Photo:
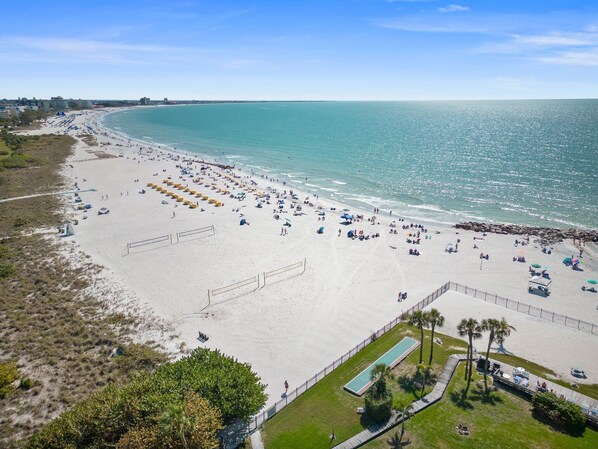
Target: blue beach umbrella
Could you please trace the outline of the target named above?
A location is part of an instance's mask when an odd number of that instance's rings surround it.
[[[589,284],[595,285],[598,284],[598,281],[594,279],[588,279],[587,282]]]

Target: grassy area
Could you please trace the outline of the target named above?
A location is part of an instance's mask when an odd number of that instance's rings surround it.
[[[11,150],[5,143],[1,138],[0,141],[0,159],[7,157],[11,152]]]
[[[0,400],[0,446],[4,448],[16,447],[18,439],[28,437],[44,423],[90,393],[111,382],[124,382],[138,370],[152,368],[166,359],[155,344],[135,345],[131,337],[143,329],[136,318],[123,313],[106,315],[106,306],[86,289],[92,285],[93,275],[101,269],[70,248],[71,255],[78,262],[75,267],[64,254],[67,247],[41,233],[29,232],[40,228],[52,232],[54,227],[64,222],[58,197],[52,196],[0,203],[0,341],[0,363],[17,362],[21,380],[30,379],[25,388],[13,388],[10,394]],[[67,136],[27,137],[22,150],[34,161],[26,168],[3,169],[0,173],[0,197],[11,197],[58,190],[64,187],[59,173],[60,165],[70,152],[73,139]],[[113,356],[118,348],[123,355]]]
[[[544,378],[550,379],[555,383],[570,389],[579,391],[582,394],[598,400],[598,384],[589,384],[577,383],[577,388],[572,387],[571,383],[557,378],[556,374],[552,371],[539,365],[516,356],[505,354],[491,354],[490,358],[505,362],[513,366],[523,367],[529,372]]]
[[[267,449],[329,448],[329,436],[333,428],[338,442],[345,440],[372,424],[356,413],[356,407],[364,406],[364,400],[345,391],[342,387],[378,357],[387,351],[406,335],[418,339],[418,333],[416,329],[405,324],[401,324],[377,340],[321,381],[266,423],[262,431],[262,435]],[[398,380],[390,387],[396,392],[395,403],[411,402],[419,396],[419,388],[401,388],[398,382],[407,380],[419,360],[419,350],[415,350],[395,371]],[[435,345],[435,371],[438,373],[452,352],[464,352],[465,346],[462,341],[443,336],[443,346]],[[426,337],[424,345],[424,359],[429,356],[429,339]]]
[[[465,386],[464,375],[464,365],[461,364],[453,378],[445,395],[440,402],[412,417],[406,424],[406,432],[403,442],[409,449],[438,448],[480,449],[487,448],[515,449],[528,448],[557,449],[598,448],[598,432],[588,428],[582,437],[572,437],[554,430],[549,426],[537,420],[532,416],[530,403],[514,394],[499,390],[491,394],[491,400],[484,400],[483,394],[482,375],[475,374],[477,385],[473,386],[469,400],[464,404],[458,404],[454,399]],[[400,448],[397,442],[401,427],[397,427],[362,447],[369,449],[381,449]],[[469,436],[461,436],[455,428],[460,424],[466,426],[470,432]]]
[[[500,390],[493,393],[490,400],[485,400],[481,392],[483,387],[482,376],[476,373],[469,397],[465,404],[458,402],[456,392],[460,392],[465,385],[463,364],[461,363],[442,401],[411,419],[407,425],[411,448],[484,448],[488,447],[513,448],[529,447],[534,448],[589,448],[598,445],[598,433],[588,428],[583,438],[574,438],[555,431],[532,417],[530,403],[514,394]],[[337,444],[356,434],[371,424],[367,420],[356,413],[355,408],[364,405],[364,398],[358,398],[343,390],[343,386],[370,363],[407,335],[418,339],[418,330],[405,324],[401,324],[366,348],[264,424],[262,434],[266,449],[330,448],[329,434],[334,430]],[[392,371],[396,378],[388,384],[393,391],[395,407],[408,404],[420,397],[420,387],[413,382],[419,357],[418,349]],[[450,354],[464,352],[466,347],[464,342],[441,334],[442,346],[435,345],[432,378],[439,374]],[[395,435],[401,428],[396,428],[365,446],[371,449],[402,447],[397,444]],[[552,374],[549,370],[525,361],[511,358],[507,361],[544,375]],[[459,435],[454,428],[459,424],[465,425],[472,431],[469,437]],[[429,333],[425,332],[424,361],[429,357]],[[431,388],[431,384],[426,387],[426,394]]]

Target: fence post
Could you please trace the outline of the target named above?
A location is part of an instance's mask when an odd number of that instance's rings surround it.
[[[306,258],[304,258],[303,270],[301,274],[303,274],[306,270]]]
[[[555,313],[553,311],[552,313],[552,322],[554,322],[554,317]]]

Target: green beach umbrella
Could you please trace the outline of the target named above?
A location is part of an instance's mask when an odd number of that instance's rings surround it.
[[[588,278],[587,283],[594,285],[598,284],[598,281],[594,279],[589,279]]]
[[[541,268],[541,264],[535,263],[530,265],[532,266],[530,267],[537,268]]]

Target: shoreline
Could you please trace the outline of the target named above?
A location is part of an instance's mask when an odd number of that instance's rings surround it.
[[[157,142],[148,137],[143,136],[131,137],[121,130],[110,129],[103,123],[103,127],[147,146],[158,146],[172,152],[186,155],[190,157],[201,157],[227,165],[233,164],[246,173],[267,178],[293,189],[327,198],[332,202],[341,203],[352,209],[357,209],[368,214],[375,207],[382,208],[381,212],[388,214],[391,209],[395,214],[413,221],[417,221],[432,225],[453,226],[459,223],[472,221],[493,224],[564,229],[573,227],[583,229],[598,229],[588,225],[583,225],[556,215],[550,217],[540,216],[524,208],[520,212],[522,217],[509,217],[509,212],[502,213],[502,201],[492,207],[477,211],[468,211],[466,207],[445,207],[438,203],[438,198],[418,199],[414,203],[387,195],[384,197],[365,190],[361,192],[353,177],[356,173],[331,171],[321,173],[302,170],[300,176],[289,167],[284,168],[284,163],[273,171],[265,168],[269,164],[264,161],[255,161],[253,156],[248,156],[243,152],[242,147],[237,145],[209,148],[210,144],[198,143],[190,149],[183,149],[171,144]],[[351,188],[347,190],[339,189],[338,183],[335,179],[343,180],[341,187],[348,184]],[[131,107],[109,112],[114,113],[137,109]],[[238,150],[240,159],[231,159]],[[303,176],[316,181],[303,182]],[[167,106],[148,106],[143,108],[158,108]],[[251,160],[244,161],[247,156]]]
[[[375,330],[403,312],[448,280],[588,321],[598,322],[594,296],[579,289],[582,282],[598,273],[598,252],[589,244],[585,256],[585,273],[572,272],[559,261],[576,249],[569,240],[552,246],[553,256],[545,255],[534,240],[524,248],[529,260],[551,266],[555,289],[548,300],[527,293],[528,266],[511,260],[521,249],[513,246],[515,235],[490,234],[482,238],[474,231],[416,221],[429,231],[409,227],[409,218],[382,216],[371,222],[372,213],[363,211],[364,219],[348,224],[339,223],[343,204],[309,194],[313,207],[304,203],[307,193],[294,189],[297,201],[289,193],[290,187],[238,170],[223,170],[213,166],[202,170],[197,158],[132,141],[97,125],[101,112],[71,114],[81,130],[71,132],[79,140],[78,149],[64,173],[83,190],[92,187],[97,191],[82,194],[84,201],[93,204],[92,213],[70,212],[79,221],[74,238],[79,248],[124,281],[145,307],[177,328],[177,335],[188,347],[205,346],[222,351],[252,365],[268,386],[269,405],[277,401],[284,378],[294,388]],[[552,330],[549,323],[541,323],[542,334],[521,332],[512,337],[510,350],[531,360],[547,360],[547,366],[566,378],[571,360],[560,360],[543,344],[550,334],[569,336],[563,344],[575,349],[576,329]],[[216,303],[206,309],[206,292],[269,270],[274,270],[306,258],[308,263],[304,274],[292,273],[280,277],[256,290],[247,289],[221,296]],[[127,242],[213,225],[216,234],[186,242],[148,249],[127,256],[122,253]],[[220,208],[197,199],[199,206],[192,210],[146,186],[150,182],[172,189],[162,182],[166,177],[224,202]],[[594,346],[587,344],[575,353],[593,381],[598,378],[598,337]],[[90,148],[76,136],[89,126],[99,145]],[[67,131],[62,122],[59,118],[37,133]],[[117,157],[90,160],[86,153],[95,149],[111,153]],[[215,191],[215,187],[235,192],[244,191],[247,199],[231,198]],[[347,232],[354,229],[372,237],[363,240],[346,238]],[[460,240],[458,253],[448,254],[444,247]],[[406,243],[415,231],[421,231],[421,244]],[[518,312],[496,308],[496,315],[510,317]],[[109,215],[99,216],[93,212],[103,206],[111,209]],[[406,301],[397,302],[397,291],[410,293]],[[197,341],[198,330],[211,338],[205,342]],[[480,262],[480,251],[491,256],[489,261]],[[283,236],[285,216],[292,224]],[[270,193],[269,203],[255,191]],[[408,255],[408,249],[418,249],[420,256]],[[250,226],[239,226],[242,218],[250,222]],[[294,201],[303,208],[295,215]],[[180,190],[181,195],[188,199],[191,193]],[[322,235],[315,232],[322,226],[326,228]],[[282,220],[274,220],[275,208]],[[352,215],[362,213],[351,207]],[[285,200],[280,210],[278,200]]]

